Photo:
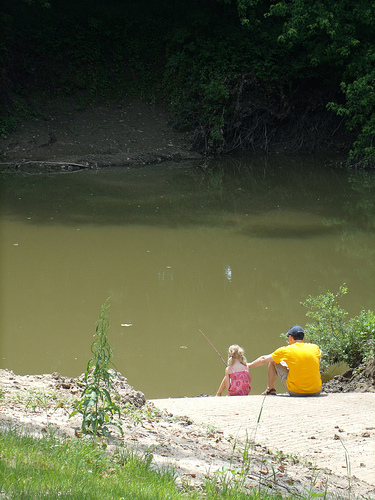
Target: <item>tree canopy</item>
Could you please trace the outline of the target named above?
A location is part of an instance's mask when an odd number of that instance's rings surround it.
[[[236,149],[289,150],[346,147],[352,162],[373,167],[375,162],[375,83],[375,5],[374,0],[219,0],[161,1],[141,0],[79,0],[4,0],[0,9],[0,70],[0,100],[1,104],[0,133],[6,135],[23,112],[32,112],[31,93],[78,94],[84,100],[119,97],[134,93],[147,98],[162,98],[174,112],[175,126],[194,130],[194,147],[208,152],[231,151]]]

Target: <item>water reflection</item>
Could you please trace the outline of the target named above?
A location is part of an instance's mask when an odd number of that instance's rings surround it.
[[[350,290],[342,306],[354,315],[362,308],[374,308],[374,200],[371,188],[353,190],[353,183],[344,172],[322,168],[322,160],[314,158],[277,157],[263,158],[247,157],[222,160],[203,165],[192,163],[132,169],[114,169],[57,175],[19,176],[1,175],[1,256],[0,365],[21,373],[60,372],[67,375],[77,375],[84,371],[100,307],[110,295],[110,341],[115,349],[115,363],[134,386],[152,397],[214,394],[222,377],[223,365],[199,333],[199,328],[206,332],[225,359],[227,347],[236,342],[245,347],[248,360],[270,351],[283,343],[279,336],[293,324],[306,323],[305,312],[299,303],[308,296],[336,289],[345,281]],[[262,392],[266,379],[266,369],[254,369],[253,392]]]
[[[224,267],[224,274],[226,278],[228,281],[232,281],[232,270],[231,266],[227,265],[225,266]]]

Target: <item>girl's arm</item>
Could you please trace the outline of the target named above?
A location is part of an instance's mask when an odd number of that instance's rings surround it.
[[[226,377],[225,375],[222,381],[216,394],[216,396],[221,396],[223,391],[224,390],[226,386],[225,381],[226,383]]]
[[[216,394],[216,396],[221,396],[224,389],[229,389],[230,382],[229,375],[229,371],[227,367],[226,369],[224,378],[223,378],[218,390]]]

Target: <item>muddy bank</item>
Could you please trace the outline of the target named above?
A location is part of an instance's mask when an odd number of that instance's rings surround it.
[[[178,132],[170,125],[170,114],[163,106],[145,102],[135,99],[126,98],[122,101],[80,109],[77,101],[73,99],[58,99],[40,104],[40,117],[28,120],[21,124],[18,129],[6,138],[0,137],[0,169],[25,171],[29,173],[43,171],[69,171],[117,166],[140,167],[144,165],[169,161],[179,161],[202,158],[199,154],[191,150],[191,136],[187,133]]]

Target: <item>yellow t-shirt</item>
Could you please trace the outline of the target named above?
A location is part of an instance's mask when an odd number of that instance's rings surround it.
[[[283,361],[287,363],[289,370],[286,385],[289,390],[296,393],[308,393],[312,394],[320,391],[322,385],[319,367],[319,360],[321,356],[321,351],[317,345],[303,342],[297,342],[287,346],[279,348],[273,352],[271,356],[276,363]]]

